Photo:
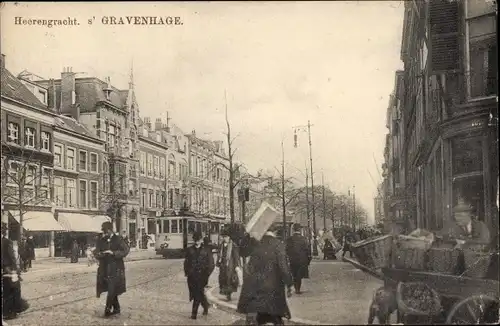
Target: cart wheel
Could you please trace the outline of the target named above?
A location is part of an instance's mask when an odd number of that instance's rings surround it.
[[[498,324],[499,318],[499,300],[486,295],[476,295],[464,299],[455,304],[451,309],[447,317],[446,324]]]

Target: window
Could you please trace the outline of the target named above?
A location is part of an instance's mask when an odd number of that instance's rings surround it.
[[[166,161],[164,157],[160,158],[160,169],[159,174],[160,178],[164,178],[165,176],[165,163]]]
[[[145,175],[146,171],[146,155],[145,153],[141,151],[140,154],[140,173],[141,175]]]
[[[148,154],[147,157],[147,168],[148,176],[153,176],[153,156],[150,154]]]
[[[25,134],[24,145],[27,147],[31,147],[31,148],[35,147],[35,135],[36,131],[34,128],[26,127],[25,130]]]
[[[80,171],[87,171],[87,152],[83,151],[79,151],[79,167]]]
[[[179,226],[178,228],[179,222],[178,224],[179,220],[172,220],[171,227],[171,233],[178,233],[179,231]]]
[[[46,132],[42,132],[41,134],[41,138],[42,148],[40,148],[44,151],[49,151],[50,153],[50,133]]]
[[[174,208],[174,191],[173,189],[169,189],[168,191],[169,197],[168,195],[169,208],[172,209]]]
[[[66,168],[70,170],[74,170],[75,168],[75,150],[70,148],[67,148],[66,153]]]
[[[475,137],[457,139],[451,140],[452,160],[452,167],[453,179],[452,190],[453,198],[452,207],[456,205],[460,202],[472,206],[474,213],[480,220],[484,220],[484,198],[483,161],[482,157],[483,139]]]
[[[110,147],[114,147],[115,145],[115,135],[116,129],[115,131],[115,126],[114,126],[110,124],[108,128],[108,144]]]
[[[48,187],[50,186],[50,182],[51,170],[47,168],[42,168],[42,173],[41,186],[44,187]]]
[[[57,207],[63,207],[65,202],[64,199],[64,185],[63,180],[61,177],[58,177],[54,178],[54,201]]]
[[[144,208],[146,208],[146,202],[147,204],[146,199],[147,201],[146,194],[147,190],[144,188],[142,188],[141,195],[141,206]]]
[[[156,177],[160,176],[159,169],[159,158],[158,156],[154,156],[154,176]]]
[[[163,220],[163,232],[166,233],[170,233],[170,221],[168,220]]]
[[[37,167],[33,165],[28,165],[27,167],[26,165],[24,184],[26,186],[32,187],[35,185],[37,177]]]
[[[176,180],[175,176],[176,174],[176,170],[175,161],[169,160],[168,171],[168,176],[170,180]]]
[[[95,209],[98,207],[98,185],[97,181],[91,181],[90,184],[90,208]]]
[[[481,12],[473,12],[472,8],[468,8],[468,14],[470,18],[467,19],[467,23],[469,38],[469,70],[470,76],[469,80],[470,90],[470,96],[473,98],[491,96],[496,94],[497,90],[497,53],[496,30],[496,18],[493,9],[489,15],[487,8],[482,8]],[[478,6],[473,2],[469,2],[469,7]],[[475,17],[470,16],[475,15]]]
[[[161,196],[159,191],[156,191],[156,206],[157,208],[161,208],[162,207],[161,204]]]
[[[8,169],[8,174],[7,183],[17,185],[19,177],[19,163],[11,161],[7,164],[9,164]]]
[[[63,165],[62,158],[62,146],[57,144],[55,144],[54,147],[54,165],[57,166],[61,166]]]
[[[19,125],[15,123],[10,122],[8,128],[8,138],[9,142],[19,143]]]
[[[43,90],[38,90],[38,98],[42,103],[47,104],[47,99],[46,97],[47,93]]]
[[[455,139],[451,142],[453,161],[452,159],[453,171],[453,175],[467,173],[478,172],[482,171],[483,161],[482,141],[481,138],[465,138],[461,139]]]
[[[149,196],[148,207],[150,208],[154,207],[154,194],[152,190],[149,191]]]
[[[90,171],[96,173],[98,172],[98,155],[95,153],[90,153]]]
[[[76,190],[76,181],[73,179],[67,179],[66,182],[66,186],[67,190],[66,195],[66,203],[68,207],[76,207],[76,199],[77,201],[76,195],[77,197]]]
[[[166,200],[166,196],[165,192],[162,192],[161,197],[161,207],[166,208],[167,206]]]
[[[135,190],[135,186],[134,181],[129,179],[128,182],[128,188],[129,194],[130,196],[134,196]]]
[[[79,183],[79,189],[80,193],[79,200],[79,204],[81,208],[86,208],[87,206],[87,181],[85,180],[80,180]]]

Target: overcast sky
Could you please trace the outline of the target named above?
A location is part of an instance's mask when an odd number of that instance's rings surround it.
[[[400,49],[404,5],[399,1],[352,1],[348,2],[204,3],[135,3],[7,4],[1,11],[2,53],[6,55],[6,67],[15,74],[25,69],[47,78],[58,78],[63,67],[72,66],[74,72],[83,72],[82,76],[111,77],[112,84],[119,88],[127,88],[131,64],[133,60],[135,86],[142,117],[165,117],[168,110],[172,121],[188,133],[194,128],[200,137],[223,140],[225,130],[224,113],[224,90],[227,89],[227,101],[233,132],[237,135],[237,159],[245,163],[251,171],[279,167],[281,160],[281,140],[284,139],[287,172],[300,179],[309,156],[307,133],[299,133],[299,147],[293,148],[293,126],[312,124],[312,144],[315,184],[320,184],[323,171],[325,183],[338,192],[347,192],[348,187],[356,186],[356,198],[373,219],[373,198],[376,193],[376,184],[382,179],[378,172],[383,161],[386,111],[390,94],[393,90],[395,71],[401,68]],[[137,16],[181,16],[182,26],[111,26],[100,23],[103,16]],[[15,25],[14,17],[50,19],[77,18],[79,26],[36,27]],[[92,26],[86,23],[95,16]]]

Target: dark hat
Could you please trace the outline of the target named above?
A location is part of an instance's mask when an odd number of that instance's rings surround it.
[[[194,241],[198,241],[202,239],[203,237],[202,233],[199,231],[195,231],[193,234],[193,239]]]
[[[111,222],[107,221],[105,222],[103,222],[101,228],[104,230],[112,230],[113,228],[113,224]]]
[[[302,226],[299,224],[294,224],[293,226],[293,230],[294,232],[298,232],[302,230]]]
[[[224,229],[220,231],[220,235],[223,236],[229,236],[229,230],[225,228]]]

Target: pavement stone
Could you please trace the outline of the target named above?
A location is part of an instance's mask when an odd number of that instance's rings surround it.
[[[291,323],[296,324],[318,325],[345,324],[366,324],[369,306],[375,290],[382,285],[383,282],[348,263],[339,261],[322,261],[314,260],[310,267],[310,278],[303,281],[303,291],[301,295],[294,294],[288,301],[292,316]],[[211,302],[226,309],[235,311],[240,292],[234,293],[232,302],[228,302],[219,292],[218,284],[210,284],[214,287],[209,291],[207,296]],[[218,272],[216,271],[211,279],[216,282]]]

